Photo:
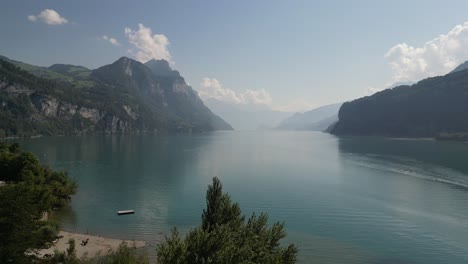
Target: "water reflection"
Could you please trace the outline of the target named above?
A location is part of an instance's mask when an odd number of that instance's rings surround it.
[[[194,139],[189,136],[169,136],[159,137],[142,135],[144,136],[94,136],[72,137],[49,137],[38,140],[27,140],[23,142],[26,148],[33,151],[41,160],[57,169],[64,169],[79,182],[79,192],[73,198],[71,208],[62,214],[63,226],[73,231],[89,232],[116,237],[134,236],[139,239],[148,239],[149,234],[155,234],[166,230],[168,225],[178,224],[169,222],[173,202],[180,195],[179,191],[181,186],[186,182],[186,177],[191,177],[190,172],[197,162],[198,152],[210,141],[212,137],[205,137]],[[139,213],[132,217],[116,217],[116,210],[133,209]]]
[[[468,175],[468,164],[465,157],[468,157],[468,143],[439,141],[427,139],[396,139],[372,137],[337,137],[340,153],[361,154],[394,157],[404,157],[423,162],[440,165],[445,167],[455,169]]]

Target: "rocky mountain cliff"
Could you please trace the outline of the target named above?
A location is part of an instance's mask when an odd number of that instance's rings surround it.
[[[197,132],[232,129],[230,125],[209,110],[190,86],[188,86],[178,72],[171,70],[167,61],[151,61],[148,66],[137,61],[124,57],[111,64],[92,70],[79,66],[56,64],[46,68],[9,60],[4,57],[0,59],[0,137],[9,136],[53,135],[62,134],[101,133],[170,132]]]

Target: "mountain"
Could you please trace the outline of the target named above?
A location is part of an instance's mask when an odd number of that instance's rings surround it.
[[[63,75],[59,72],[54,71],[46,67],[37,66],[22,62],[14,60],[12,60],[4,56],[0,56],[0,60],[3,60],[13,64],[18,67],[26,71],[39,77],[61,81],[72,81],[72,79],[65,75]]]
[[[207,106],[215,113],[220,116],[230,124],[237,130],[248,130],[271,129],[275,127],[279,122],[291,114],[288,112],[274,111],[263,105],[257,105],[235,104],[222,101],[211,98],[204,101]]]
[[[468,70],[454,71],[444,76],[433,77],[423,80],[413,85],[404,85],[382,91],[370,96],[365,97],[343,104],[339,112],[339,122],[331,129],[331,133],[341,135],[370,135],[400,137],[434,137],[442,133],[459,133],[468,132]]]
[[[343,103],[337,103],[316,108],[312,110],[302,113],[296,113],[282,121],[275,129],[282,130],[302,130],[323,131],[327,129],[330,125],[338,121],[338,112],[342,104]]]
[[[468,69],[468,61],[465,61],[465,62],[456,67],[455,69],[450,72],[451,73],[452,73],[465,70],[466,69]]]
[[[74,78],[88,78],[92,71],[82,66],[69,65],[65,64],[55,64],[47,68],[48,69],[54,72],[59,73],[65,76],[68,76]]]
[[[45,135],[93,133],[124,133],[147,132],[167,133],[176,132],[200,132],[216,130],[229,130],[233,128],[209,110],[198,96],[179,74],[170,76],[154,74],[152,69],[137,61],[124,57],[111,64],[92,70],[80,66],[56,64],[48,68],[35,66],[10,60],[0,59],[0,137],[9,136],[28,136],[40,134]],[[159,64],[169,64],[160,60]],[[166,72],[175,72],[170,69]]]
[[[166,60],[158,60],[152,59],[145,63],[145,67],[146,66],[150,69],[152,73],[158,76],[167,77],[181,78],[180,74],[177,70],[172,70],[169,64]]]
[[[389,87],[386,89],[391,88],[395,88],[395,87],[407,85],[408,86],[415,84],[416,82],[411,81],[407,81],[405,82],[397,82],[393,84]]]

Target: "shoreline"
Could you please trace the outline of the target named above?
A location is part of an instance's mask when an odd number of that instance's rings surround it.
[[[60,231],[58,235],[62,237],[48,249],[43,249],[33,250],[37,253],[34,254],[42,259],[46,254],[53,255],[55,250],[65,252],[69,245],[68,243],[69,239],[75,239],[75,244],[76,254],[78,258],[86,257],[87,258],[92,258],[98,256],[103,256],[109,254],[110,251],[115,251],[122,243],[126,243],[129,247],[137,249],[146,247],[146,242],[137,240],[127,240],[108,238],[86,234],[76,233],[64,231]],[[87,244],[83,246],[81,241],[85,241],[88,240]]]

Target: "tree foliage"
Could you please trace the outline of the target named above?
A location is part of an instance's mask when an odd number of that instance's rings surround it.
[[[28,259],[25,255],[26,250],[38,244],[38,238],[37,233],[42,225],[40,221],[41,215],[41,207],[37,202],[36,198],[38,194],[32,187],[25,184],[18,184],[14,185],[7,185],[0,188],[0,263],[28,263]]]
[[[237,203],[232,203],[228,194],[223,193],[221,184],[218,178],[213,178],[213,184],[208,187],[206,198],[207,208],[203,211],[202,220],[202,225],[192,230],[183,239],[177,229],[173,229],[171,237],[166,237],[166,241],[158,245],[158,262],[163,263],[274,263],[296,263],[297,248],[292,244],[285,247],[281,247],[280,240],[286,236],[284,229],[284,223],[275,223],[269,228],[268,223],[268,216],[263,213],[258,216],[254,214],[246,221]]]
[[[42,220],[43,212],[48,211],[55,207],[60,207],[69,202],[71,196],[76,190],[77,186],[75,182],[70,180],[64,172],[55,171],[41,164],[35,156],[30,153],[21,151],[18,144],[0,143],[0,181],[5,181],[6,185],[0,187],[0,263],[29,263],[30,259],[25,253],[28,249],[40,247],[54,239],[58,228],[56,224]]]
[[[20,183],[29,186],[33,189],[36,196],[38,206],[44,211],[54,207],[61,207],[67,204],[70,200],[71,195],[75,193],[77,188],[76,182],[70,179],[65,171],[55,171],[40,163],[38,159],[31,153],[21,151],[18,144],[0,143],[0,181],[4,181],[11,184]]]
[[[88,260],[83,260],[79,263],[84,264],[148,264],[149,260],[145,254],[140,254],[134,249],[129,246],[125,243],[122,243],[117,250],[111,252],[107,255],[98,257]]]

